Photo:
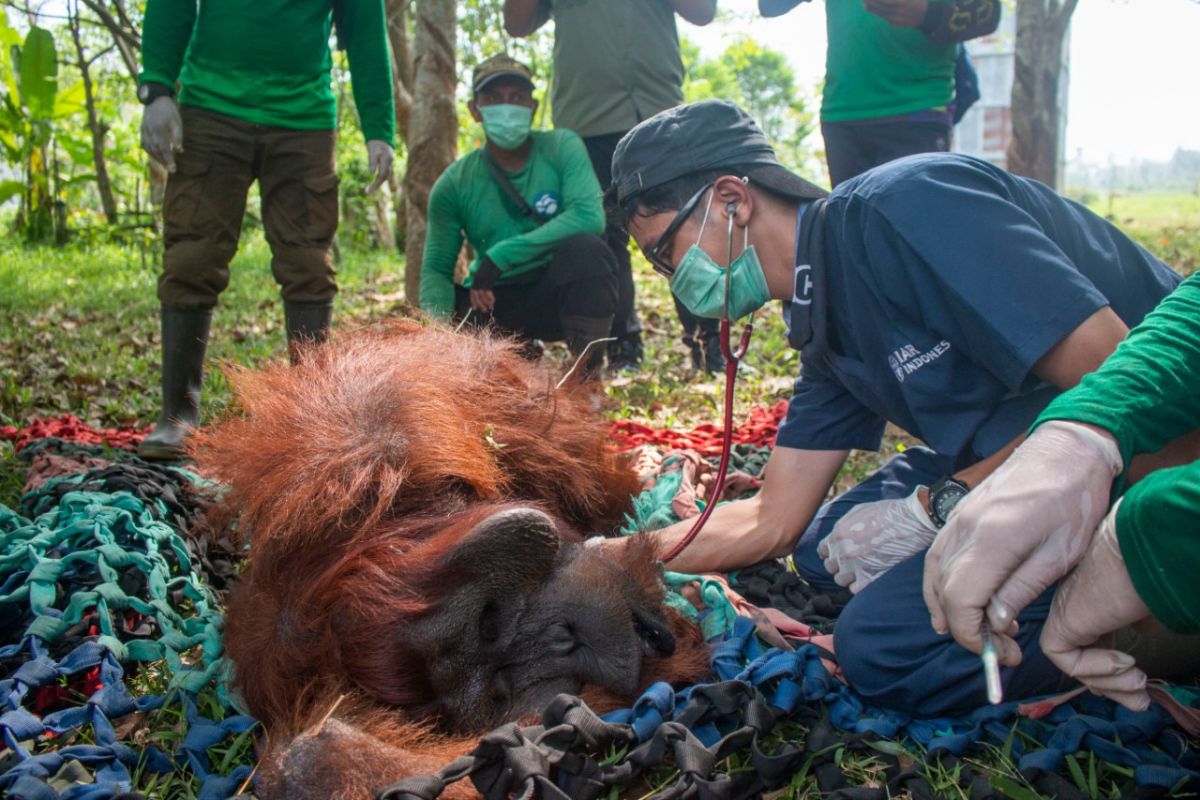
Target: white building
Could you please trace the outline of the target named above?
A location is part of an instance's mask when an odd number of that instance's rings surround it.
[[[971,108],[955,128],[952,141],[952,151],[983,158],[1007,169],[1007,149],[1012,139],[1011,96],[1014,77],[1016,16],[1014,7],[1006,3],[1000,25],[994,34],[966,42],[967,51],[979,78],[981,98]],[[1064,44],[1063,60],[1058,97],[1060,111],[1059,142],[1060,163],[1058,173],[1062,176],[1065,163],[1065,151],[1069,78],[1069,44]]]

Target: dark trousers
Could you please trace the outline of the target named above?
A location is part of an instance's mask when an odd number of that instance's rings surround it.
[[[495,306],[491,314],[472,310],[468,325],[479,327],[493,325],[500,330],[526,340],[538,339],[552,341],[565,339],[561,317],[570,316],[601,318],[612,316],[616,308],[618,299],[616,265],[606,240],[590,234],[576,234],[565,239],[559,244],[546,267],[533,276],[530,283],[517,285],[507,284],[494,286]],[[470,309],[469,290],[456,286],[455,314],[460,320]]]
[[[948,635],[934,633],[922,594],[924,551],[892,568],[854,597],[840,615],[834,631],[837,659],[849,683],[869,704],[929,717],[963,713],[988,702],[979,657],[961,647]],[[816,551],[819,543],[849,510],[860,503],[907,497],[918,485],[928,485],[954,470],[954,460],[923,447],[909,447],[860,484],[823,506],[799,541],[792,555],[800,576],[819,588],[838,588]],[[1025,609],[1018,618],[1020,629],[1017,638],[1024,657],[1019,667],[1000,669],[1007,700],[1054,692],[1065,686],[1066,678],[1041,652],[1038,642],[1050,606],[1053,586]]]
[[[230,280],[229,265],[237,249],[249,187],[258,179],[264,230],[272,252],[271,269],[285,301],[312,305],[331,302],[337,290],[329,251],[338,223],[338,179],[334,166],[335,131],[302,131],[255,124],[213,112],[185,106],[180,108],[183,128],[183,151],[177,155],[177,171],[168,177],[164,202],[164,262],[158,288],[159,301],[165,306],[184,309],[212,309]]]
[[[641,328],[635,305],[635,289],[628,246],[628,233],[617,223],[613,209],[606,209],[607,221],[605,237],[616,259],[619,291],[618,305],[613,324],[613,335],[623,339],[640,334]],[[607,190],[611,183],[611,163],[615,148],[624,133],[616,133],[583,138],[602,190]],[[699,333],[701,337],[716,335],[718,328],[717,321],[697,318],[676,300],[675,306],[686,337],[695,336]]]
[[[629,235],[618,223],[613,209],[606,209],[606,227],[604,238],[615,259],[618,296],[611,334],[621,339],[639,337],[642,328],[635,304],[635,288],[628,245]],[[607,190],[611,183],[611,164],[616,145],[624,134],[624,132],[582,138],[584,142],[602,190]]]
[[[835,186],[872,168],[902,157],[919,153],[945,151],[949,149],[951,129],[949,122],[893,120],[883,121],[858,120],[849,122],[822,122],[821,126],[832,186]]]

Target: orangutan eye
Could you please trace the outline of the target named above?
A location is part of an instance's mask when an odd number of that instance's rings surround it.
[[[494,601],[488,601],[480,613],[478,625],[479,638],[483,644],[493,644],[498,640],[500,633],[500,609]]]

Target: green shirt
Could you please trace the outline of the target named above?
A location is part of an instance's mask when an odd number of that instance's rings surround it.
[[[148,0],[144,19],[141,81],[180,86],[180,103],[232,116],[252,123],[302,130],[330,130],[336,127],[336,105],[331,86],[332,58],[329,45],[334,0]],[[349,60],[355,98],[365,138],[393,143],[395,118],[383,0],[338,0],[342,15],[339,26]]]
[[[1055,399],[1040,416],[1034,426],[1050,420],[1067,420],[1093,424],[1112,432],[1127,466],[1135,455],[1156,452],[1171,441],[1200,428],[1200,275],[1194,275],[1184,282],[1136,327],[1099,370],[1084,377],[1078,386]],[[1122,553],[1136,590],[1156,617],[1170,628],[1187,634],[1200,631],[1200,461],[1184,466],[1155,471],[1128,490],[1117,515],[1117,531]]]
[[[486,164],[483,149],[477,149],[454,162],[437,180],[430,194],[427,232],[421,271],[419,306],[437,316],[448,317],[454,310],[454,269],[464,236],[478,256],[470,266],[467,287],[484,253],[500,269],[496,285],[530,283],[537,279],[536,271],[547,265],[558,242],[577,233],[602,234],[606,224],[601,191],[585,147],[579,137],[569,130],[534,131],[528,161],[518,173],[506,173],[515,189],[531,207],[543,213],[553,212],[552,218],[540,225],[522,214],[494,180]]]
[[[570,129],[585,137],[625,132],[652,115],[682,103],[684,73],[673,8],[667,0],[541,0],[539,23],[553,16],[555,24],[554,77],[551,95],[554,127]]]
[[[826,0],[827,36],[828,40],[825,81],[821,112],[821,120],[832,122],[871,119],[946,107],[954,98],[954,68],[956,49],[954,44],[935,44],[918,29],[896,28],[881,17],[866,11],[862,0]]]

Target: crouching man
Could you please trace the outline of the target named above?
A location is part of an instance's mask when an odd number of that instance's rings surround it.
[[[582,354],[590,342],[608,337],[617,303],[616,263],[603,237],[605,219],[601,191],[582,139],[568,130],[531,131],[532,119],[538,105],[529,68],[502,54],[481,62],[473,72],[470,115],[483,125],[487,143],[452,163],[436,182],[430,195],[427,237],[421,272],[420,306],[434,316],[464,318],[472,325],[489,325],[527,340],[565,341],[574,356]],[[463,286],[454,284],[454,268],[464,237],[476,253]],[[604,347],[591,347],[584,368],[594,372],[603,355]]]

